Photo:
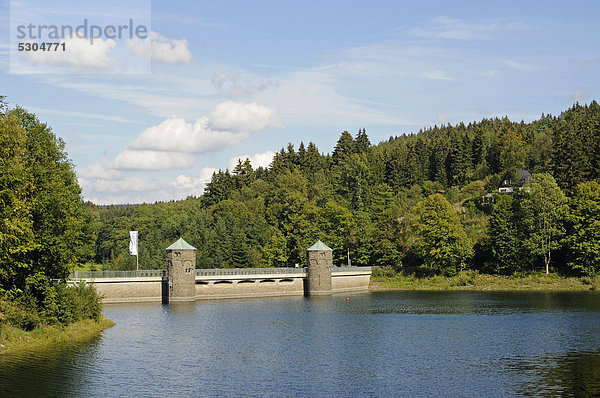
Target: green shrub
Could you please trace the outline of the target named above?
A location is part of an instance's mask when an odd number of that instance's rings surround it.
[[[37,311],[33,310],[21,302],[0,301],[0,311],[3,315],[3,320],[0,318],[0,324],[6,323],[7,324],[22,329],[26,331],[30,331],[34,329],[41,323],[41,319]]]
[[[375,277],[382,277],[391,278],[397,275],[396,271],[390,266],[388,265],[389,266],[382,267],[378,267],[376,266],[372,268],[372,276]]]
[[[85,319],[99,320],[101,315],[101,306],[100,299],[93,286],[82,283],[70,286],[63,281],[53,280],[41,273],[37,273],[27,278],[24,291],[16,290],[7,292],[4,296],[2,309],[0,313],[6,323],[24,330],[31,330],[41,323],[50,325],[57,324],[67,325]]]
[[[71,296],[71,300],[73,304],[73,312],[77,320],[88,319],[99,320],[101,315],[102,305],[101,307],[100,297],[93,286],[82,282],[66,288],[66,292]]]

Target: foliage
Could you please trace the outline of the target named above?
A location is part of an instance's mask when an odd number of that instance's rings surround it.
[[[33,187],[33,179],[24,156],[27,134],[20,124],[16,114],[3,112],[0,116],[0,252],[0,292],[16,280],[22,278],[23,271],[28,269],[31,263],[30,255],[37,246],[34,239],[32,211],[32,199],[30,193]]]
[[[570,232],[565,241],[571,254],[570,267],[584,275],[596,275],[600,273],[600,184],[596,181],[589,181],[578,185],[570,203],[570,209],[568,217],[568,221],[570,225]]]
[[[0,178],[0,213],[2,217],[0,228],[0,291],[15,287],[22,290],[28,276],[42,272],[51,278],[64,280],[74,265],[89,255],[94,236],[90,229],[90,217],[84,208],[73,167],[64,151],[65,143],[56,137],[48,126],[38,120],[36,116],[18,107],[12,110],[3,109],[0,115],[1,141],[0,160],[3,172]]]
[[[321,154],[314,143],[301,143],[297,148],[291,144],[277,152],[269,168],[253,168],[249,160],[241,161],[232,169],[216,171],[204,192],[183,201],[153,204],[98,207],[89,204],[97,230],[94,260],[104,269],[134,269],[136,260],[127,252],[129,230],[140,230],[140,268],[165,268],[164,248],[181,236],[198,249],[198,267],[262,267],[304,265],[306,248],[319,238],[334,249],[334,264],[339,265],[351,264],[422,270],[423,254],[413,246],[419,242],[414,222],[416,203],[433,194],[441,194],[451,205],[456,216],[449,224],[464,232],[471,244],[465,243],[463,264],[482,271],[506,274],[530,270],[539,262],[566,255],[574,246],[565,245],[565,254],[557,251],[562,226],[560,222],[544,234],[540,210],[532,206],[537,194],[526,189],[507,195],[497,195],[497,187],[506,171],[515,173],[524,168],[535,173],[553,173],[562,190],[571,194],[577,182],[600,177],[600,144],[596,129],[600,124],[599,105],[594,101],[589,105],[577,104],[557,117],[546,114],[532,123],[512,122],[506,118],[486,119],[476,123],[436,126],[411,134],[399,135],[377,145],[371,144],[364,128],[354,136],[346,131],[342,132],[331,154]],[[455,258],[437,268],[430,271],[451,273],[462,266]],[[547,238],[550,230],[549,250],[541,249],[542,235]],[[575,231],[573,223],[568,231]]]
[[[5,102],[0,98],[0,200],[0,297],[6,310],[6,322],[29,331],[41,323],[55,323],[68,324],[85,318],[96,319],[100,316],[99,298],[91,287],[67,287],[65,281],[74,266],[93,257],[95,233],[91,213],[84,206],[73,167],[64,151],[65,143],[34,115],[19,107],[9,110]]]
[[[27,283],[24,292],[9,291],[2,301],[0,311],[5,313],[5,323],[26,330],[31,330],[41,325],[48,324],[61,324],[66,325],[86,319],[98,321],[101,315],[101,308],[100,299],[92,285],[78,284],[69,287],[65,282],[51,280],[41,272],[27,278]]]
[[[538,272],[520,273],[516,275],[495,275],[481,273],[475,270],[467,270],[452,276],[437,275],[417,277],[414,273],[395,272],[391,269],[375,267],[371,278],[371,289],[376,290],[460,290],[499,291],[517,290],[530,291],[585,291],[596,290],[596,286],[600,285],[600,278],[596,277],[595,279],[587,277],[582,278],[566,277],[552,273],[548,275]]]
[[[551,258],[551,253],[560,247],[560,239],[565,233],[563,222],[567,213],[567,198],[551,175],[547,173],[539,173],[533,175],[533,181],[523,200],[523,207],[525,216],[525,220],[528,224],[529,236],[525,241],[525,245],[530,249],[533,254],[543,256],[546,274],[549,274],[549,269]]]
[[[202,192],[185,200],[151,204],[99,206],[82,204],[73,171],[61,140],[34,116],[19,108],[12,111],[2,107],[0,159],[3,171],[0,175],[0,289],[25,291],[27,278],[41,274],[51,279],[64,279],[73,265],[92,261],[101,269],[135,269],[136,259],[128,253],[129,230],[139,230],[139,267],[158,270],[165,267],[164,249],[180,236],[197,248],[197,266],[203,268],[228,267],[271,267],[305,265],[305,249],[319,239],[333,248],[334,265],[364,265],[386,267],[395,270],[453,274],[463,267],[507,275],[528,270],[543,260],[549,271],[552,260],[567,258],[570,269],[563,266],[559,270],[595,274],[597,236],[593,220],[597,219],[593,195],[576,191],[577,184],[600,178],[600,107],[595,101],[588,105],[576,104],[558,116],[544,115],[532,123],[513,122],[505,118],[486,119],[468,124],[434,126],[412,134],[402,134],[373,146],[364,127],[355,136],[344,130],[330,154],[322,154],[314,143],[289,144],[276,153],[269,168],[253,167],[248,159],[239,161],[232,170],[218,170]],[[497,185],[506,172],[517,172],[524,168],[534,173],[535,183],[511,194],[498,195]],[[563,222],[566,209],[563,191],[573,196],[566,231]],[[560,252],[559,241],[565,232],[564,244]],[[52,309],[56,319],[61,311]]]
[[[511,274],[515,272],[523,270],[522,266],[524,262],[523,243],[524,239],[519,208],[519,200],[511,195],[501,195],[497,199],[492,212],[489,231],[491,251],[493,255],[494,264],[495,271],[502,274]]]
[[[414,219],[411,225],[414,236],[414,241],[412,249],[417,258],[421,260],[424,268],[439,273],[450,275],[455,274],[458,269],[462,269],[472,256],[472,243],[467,236],[453,207],[441,194],[433,194],[422,200],[413,208]]]

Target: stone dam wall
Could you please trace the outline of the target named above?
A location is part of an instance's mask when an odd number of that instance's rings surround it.
[[[187,301],[219,299],[239,299],[261,297],[301,296],[311,294],[307,289],[307,273],[305,268],[274,268],[272,269],[202,269],[194,270],[195,276],[193,283],[194,298],[190,298],[186,292]],[[169,299],[169,290],[172,286],[166,271],[152,271],[96,272],[79,272],[74,274],[72,281],[84,281],[92,284],[103,298],[102,302],[108,304],[113,303],[185,301]],[[331,272],[331,293],[367,291],[369,285],[371,272],[371,267],[335,267]]]

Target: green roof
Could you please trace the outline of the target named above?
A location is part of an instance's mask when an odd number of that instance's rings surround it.
[[[322,242],[319,240],[312,246],[307,249],[307,251],[332,251],[332,249],[327,246]]]
[[[178,240],[168,247],[166,249],[167,251],[176,250],[196,250],[196,248],[192,246],[191,245],[181,238],[178,239]]]

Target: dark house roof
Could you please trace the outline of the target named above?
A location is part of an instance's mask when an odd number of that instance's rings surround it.
[[[499,185],[499,188],[503,187],[522,186],[531,183],[532,176],[530,172],[526,170],[517,170],[517,172],[515,173],[509,171],[504,174]],[[511,181],[516,176],[518,179],[518,181]]]

